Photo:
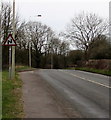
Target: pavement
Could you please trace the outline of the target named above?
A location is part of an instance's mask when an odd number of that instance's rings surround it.
[[[68,104],[66,100],[65,102],[61,97],[57,95],[56,91],[45,81],[40,77],[39,72],[41,71],[35,70],[37,71],[32,71],[20,72],[20,76],[23,82],[23,90],[22,88],[23,94],[23,99],[22,97],[24,104],[24,110],[25,118],[70,118],[74,117],[76,118],[81,116],[76,112],[77,111],[72,110],[70,104]]]

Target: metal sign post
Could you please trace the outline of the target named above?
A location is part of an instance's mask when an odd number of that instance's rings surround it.
[[[12,53],[11,49],[12,49],[10,45],[9,50],[9,79],[11,79],[11,51]]]
[[[5,41],[4,40],[2,45],[5,46],[9,46],[9,79],[10,79],[14,78],[12,76],[12,71],[13,73],[12,68],[12,46],[15,47],[16,46],[16,42],[12,36],[12,34],[9,34]]]
[[[15,48],[16,44],[15,37],[15,0],[13,0],[13,37],[12,34],[8,34],[10,35],[6,38],[5,42],[4,40],[2,45],[5,46],[10,46],[9,49],[9,77],[10,79],[15,78]]]

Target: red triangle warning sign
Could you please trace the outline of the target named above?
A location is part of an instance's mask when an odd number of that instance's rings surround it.
[[[16,46],[16,41],[13,39],[12,34],[9,34],[5,41],[4,41],[2,45],[5,46]]]

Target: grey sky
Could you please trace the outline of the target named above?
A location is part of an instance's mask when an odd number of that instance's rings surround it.
[[[65,28],[72,18],[79,13],[83,11],[85,12],[89,12],[98,14],[100,17],[107,18],[109,17],[109,1],[111,0],[15,0],[16,2],[16,10],[19,14],[21,18],[21,20],[25,19],[26,20],[32,20],[41,21],[41,22],[46,24],[51,27],[53,27],[51,28],[57,32],[59,32],[65,30]],[[38,14],[40,14],[43,16],[39,18],[35,16]],[[4,1],[11,1],[12,4],[12,0],[1,0]]]

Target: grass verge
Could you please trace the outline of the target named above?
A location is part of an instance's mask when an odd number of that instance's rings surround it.
[[[20,66],[16,66],[16,71],[19,72],[27,71],[34,70],[34,68],[30,68],[29,66],[22,66],[18,65]]]
[[[90,72],[101,74],[109,76],[111,76],[111,70],[103,70],[91,68],[87,68],[83,67],[85,68],[75,68],[75,70],[78,70]]]
[[[2,74],[2,116],[3,120],[5,118],[23,118],[23,109],[22,98],[21,100],[22,96],[22,92],[21,90],[22,86],[22,82],[19,78],[18,74],[16,72],[16,76],[15,79],[11,80],[8,79],[8,71],[3,71]]]

